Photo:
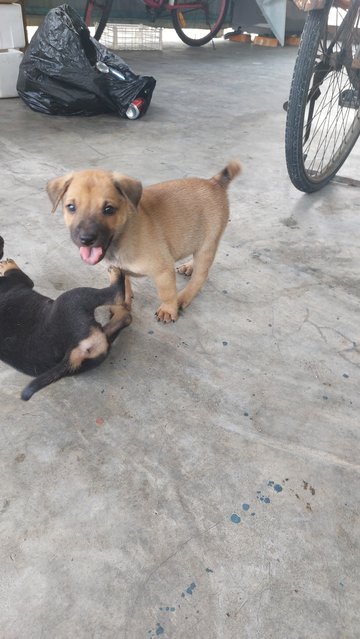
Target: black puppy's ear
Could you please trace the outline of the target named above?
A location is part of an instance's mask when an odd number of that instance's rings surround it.
[[[4,241],[2,237],[0,235],[0,259],[2,259],[3,255]]]
[[[113,178],[115,187],[119,191],[121,195],[126,196],[134,206],[136,209],[138,205],[141,198],[142,192],[142,186],[141,182],[132,178],[128,176],[116,173],[112,173]]]
[[[53,204],[52,213],[55,212],[61,200],[65,194],[73,178],[73,172],[64,176],[52,179],[47,184],[47,191],[49,198]]]

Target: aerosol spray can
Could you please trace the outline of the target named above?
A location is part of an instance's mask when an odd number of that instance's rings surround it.
[[[99,60],[96,64],[96,69],[102,73],[108,74],[108,73],[121,80],[125,80],[125,76],[117,69],[110,67],[105,63],[100,61]]]

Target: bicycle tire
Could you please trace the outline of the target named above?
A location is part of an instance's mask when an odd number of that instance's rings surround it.
[[[359,12],[360,0],[355,0],[351,8],[347,10],[339,24],[335,25],[334,35],[329,40],[329,23],[330,9],[333,3],[329,2],[325,9],[309,12],[304,27],[295,64],[287,109],[285,141],[286,160],[289,177],[296,188],[307,193],[319,190],[331,180],[345,161],[359,136],[360,132],[360,71],[350,71],[351,81],[349,76],[350,58],[360,41],[358,32]],[[354,107],[347,105],[343,96],[348,93],[355,94]],[[344,48],[341,43],[342,38],[346,44]],[[323,63],[323,68],[319,66],[321,59]]]
[[[224,23],[230,0],[210,0],[204,3],[204,9],[181,9],[182,0],[176,0],[175,5],[180,7],[171,11],[173,27],[179,37],[186,45],[198,47],[208,43],[217,35]],[[207,33],[198,38],[186,32],[186,29],[193,29],[196,28],[207,28]],[[211,17],[205,17],[208,9],[213,17],[213,24],[205,21]]]
[[[101,12],[95,33],[94,38],[99,41],[102,35],[107,23],[113,4],[113,0],[105,0],[103,4],[96,4],[96,0],[87,0],[84,13],[84,19],[85,23],[88,27],[91,26],[91,23],[94,18],[94,9],[101,9]]]

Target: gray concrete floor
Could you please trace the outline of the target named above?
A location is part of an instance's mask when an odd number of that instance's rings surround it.
[[[212,176],[233,157],[242,160],[245,170],[230,190],[232,216],[204,289],[174,325],[162,326],[153,319],[158,300],[151,280],[136,281],[132,325],[120,335],[109,359],[99,368],[82,376],[64,379],[39,393],[26,405],[18,397],[28,378],[0,363],[1,440],[0,474],[0,639],[142,639],[159,636],[180,639],[347,639],[359,637],[359,363],[359,326],[360,211],[359,190],[336,182],[312,197],[296,192],[287,176],[284,159],[284,110],[296,51],[290,48],[273,50],[223,42],[215,48],[168,47],[162,52],[133,52],[120,54],[137,73],[154,75],[158,83],[146,118],[131,122],[107,115],[90,119],[53,118],[32,112],[18,99],[0,101],[2,177],[0,182],[1,232],[6,241],[6,255],[16,258],[35,281],[38,290],[52,296],[78,285],[106,285],[106,268],[85,266],[69,238],[60,214],[52,215],[44,187],[48,179],[69,170],[87,167],[114,169],[141,178],[145,184],[186,175]],[[358,177],[359,145],[341,171],[341,176]]]

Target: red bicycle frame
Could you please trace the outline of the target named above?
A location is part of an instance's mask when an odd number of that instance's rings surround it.
[[[171,11],[177,9],[198,9],[203,8],[208,3],[199,1],[200,2],[186,2],[175,5],[175,0],[143,0],[144,4],[148,7],[152,9],[159,9],[163,8],[163,9]]]

